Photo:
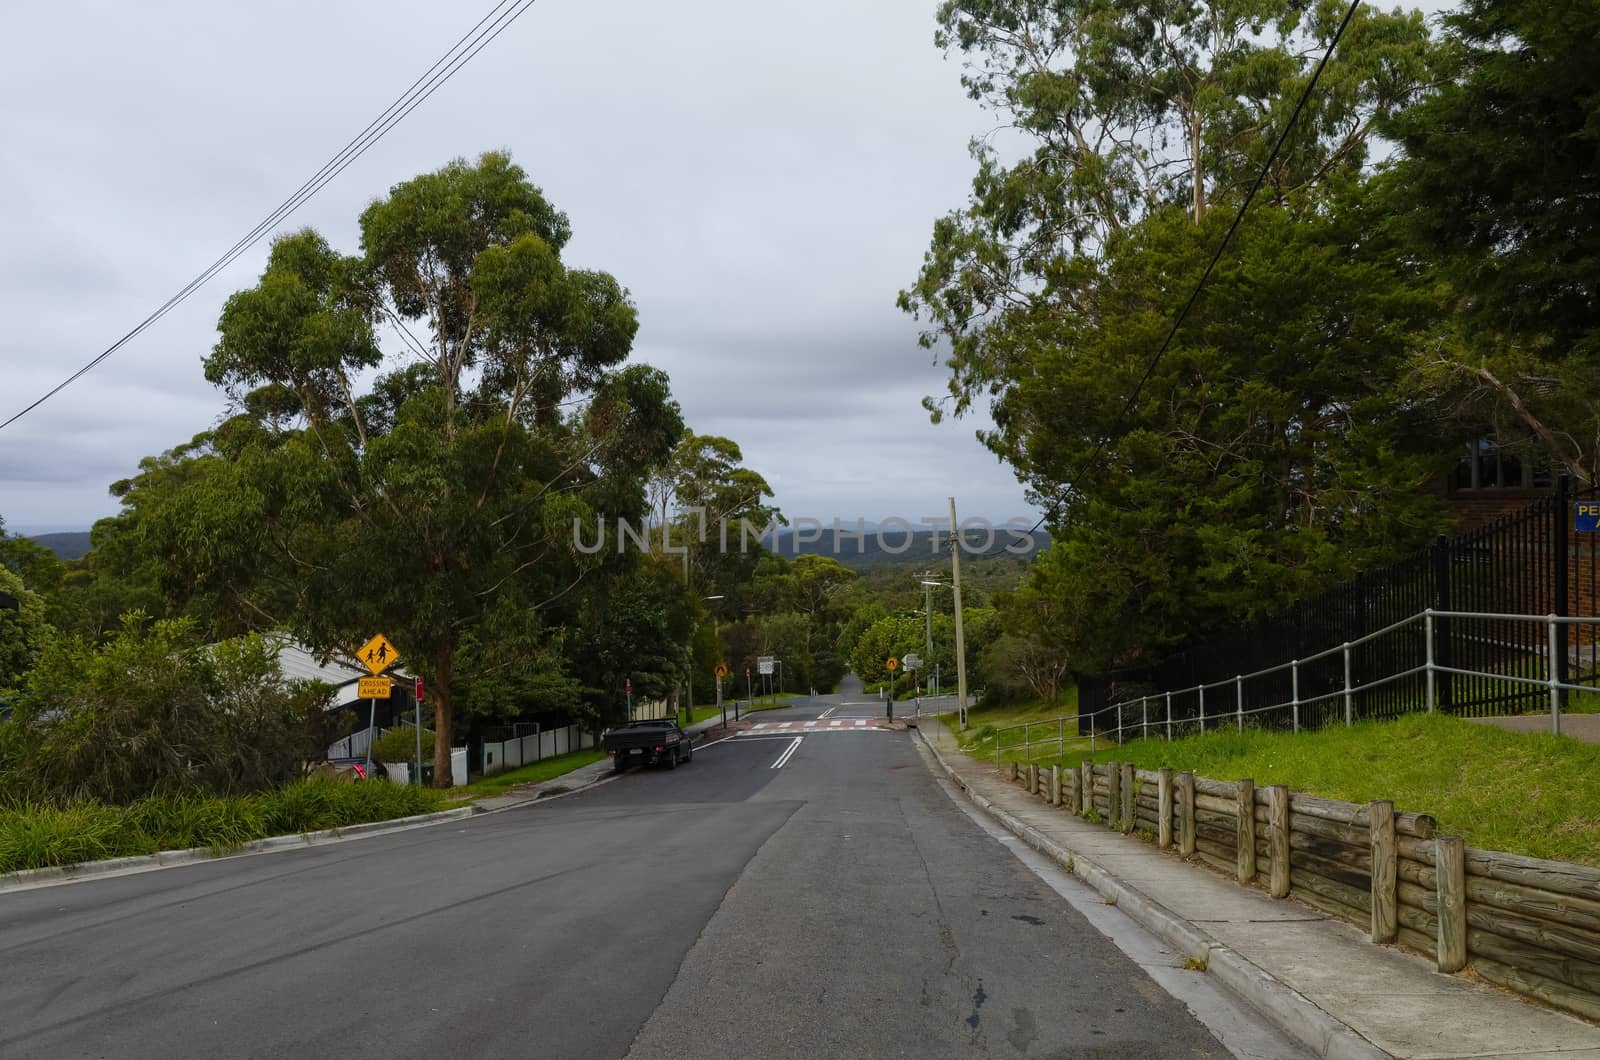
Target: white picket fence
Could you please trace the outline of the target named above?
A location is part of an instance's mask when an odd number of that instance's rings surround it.
[[[575,725],[532,734],[520,738],[497,742],[483,743],[481,766],[482,775],[489,776],[573,751],[595,746],[593,735]]]
[[[354,733],[330,744],[327,751],[328,758],[364,758],[375,735],[381,735],[382,729],[367,728]]]

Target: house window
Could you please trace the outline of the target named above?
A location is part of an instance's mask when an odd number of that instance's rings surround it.
[[[1456,490],[1523,489],[1545,489],[1551,487],[1553,480],[1548,460],[1533,458],[1502,446],[1494,437],[1480,438],[1467,446],[1467,454],[1457,464],[1454,483]]]

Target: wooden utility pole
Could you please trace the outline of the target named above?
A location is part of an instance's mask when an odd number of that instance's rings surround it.
[[[953,496],[949,500],[951,540],[952,581],[954,604],[955,649],[958,681],[958,710],[960,729],[967,729],[967,677],[965,664],[960,565],[959,556],[961,541],[955,503]]]

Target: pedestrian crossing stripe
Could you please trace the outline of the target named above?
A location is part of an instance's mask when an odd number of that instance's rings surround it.
[[[855,718],[832,718],[797,721],[755,723],[748,731],[753,734],[816,733],[841,732],[866,732],[883,731],[889,727],[887,722],[879,719]]]

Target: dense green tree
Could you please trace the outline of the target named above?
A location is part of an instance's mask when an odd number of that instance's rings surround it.
[[[0,565],[0,700],[8,699],[10,691],[16,689],[33,666],[39,654],[53,637],[54,631],[47,619],[47,606],[43,598],[25,585],[22,578],[4,565]]]
[[[1081,564],[1081,601],[1079,657],[1109,664],[1165,645],[1211,623],[1257,614],[1422,539],[1442,525],[1442,510],[1418,488],[1445,466],[1450,445],[1401,393],[1412,331],[1438,303],[1364,246],[1363,173],[1373,121],[1416,98],[1437,61],[1421,16],[1364,11],[1356,16],[1250,214],[1162,362],[1151,372],[1152,360],[1200,277],[1342,14],[1343,4],[1248,0],[1110,7],[1101,3],[953,0],[940,9],[942,39],[970,57],[968,89],[1027,135],[1034,150],[1010,167],[981,142],[972,198],[964,209],[938,222],[919,279],[900,304],[928,320],[927,345],[948,344],[951,378],[945,405],[958,414],[987,399],[996,427],[981,435],[1053,517],[1061,561]]]
[[[687,574],[690,591],[698,597],[717,596],[712,613],[731,618],[750,606],[763,606],[749,599],[746,590],[767,548],[756,537],[776,520],[781,525],[783,516],[770,501],[773,491],[761,473],[744,466],[741,448],[731,439],[686,431],[667,461],[655,472],[650,484],[651,517],[654,525],[649,547],[675,557]]]
[[[590,595],[575,647],[576,668],[588,681],[586,692],[596,722],[602,726],[626,719],[626,682],[631,682],[635,702],[668,699],[681,689],[689,662],[688,648],[697,612],[671,565],[647,556],[640,558],[637,570],[612,575],[604,591]]]
[[[1004,632],[982,664],[993,681],[1025,686],[1034,697],[1054,701],[1068,677],[1074,639],[1083,639],[1086,632],[1077,620],[1082,599],[1079,586],[1070,582],[1072,572],[1063,569],[1060,561],[1047,552],[1037,557],[1027,576],[1014,589],[995,593],[995,612]]]
[[[1416,359],[1418,380],[1450,416],[1495,427],[1506,443],[1527,437],[1590,483],[1600,467],[1600,236],[1600,7],[1590,0],[1467,0],[1443,19],[1451,64],[1439,87],[1420,103],[1393,116],[1383,129],[1398,140],[1404,154],[1384,181],[1393,228],[1421,283],[1448,283],[1452,310],[1431,333]]]
[[[67,567],[52,551],[21,535],[9,535],[5,530],[4,521],[0,518],[0,565],[18,576],[27,587],[37,593],[50,595],[60,592],[66,577]]]
[[[683,426],[662,374],[643,366],[621,368],[638,324],[628,294],[607,274],[571,268],[560,259],[569,223],[504,155],[488,154],[397,185],[361,214],[361,256],[344,256],[309,230],[277,240],[259,282],[227,300],[205,374],[234,398],[238,411],[183,460],[196,473],[177,503],[157,503],[140,521],[145,544],[178,577],[204,592],[228,592],[254,623],[283,626],[319,651],[350,651],[377,631],[389,635],[408,667],[427,676],[436,719],[436,777],[446,781],[458,686],[503,665],[496,646],[507,639],[525,647],[557,623],[544,620],[586,577],[616,562],[614,552],[584,550],[574,529],[597,527],[601,515],[637,517],[644,509],[646,478],[677,442]],[[537,652],[523,652],[522,688],[548,674]],[[409,347],[404,357],[386,355],[378,339],[385,324]],[[461,670],[463,647],[484,673]]]
[[[134,613],[101,647],[80,639],[59,639],[48,646],[24,683],[6,744],[7,761],[0,761],[0,786],[25,796],[58,799],[86,796],[119,803],[149,795],[199,789],[222,794],[258,790],[289,780],[307,756],[307,717],[320,715],[329,690],[325,686],[286,682],[278,668],[275,643],[257,634],[204,646],[193,624],[185,620],[150,621]]]

